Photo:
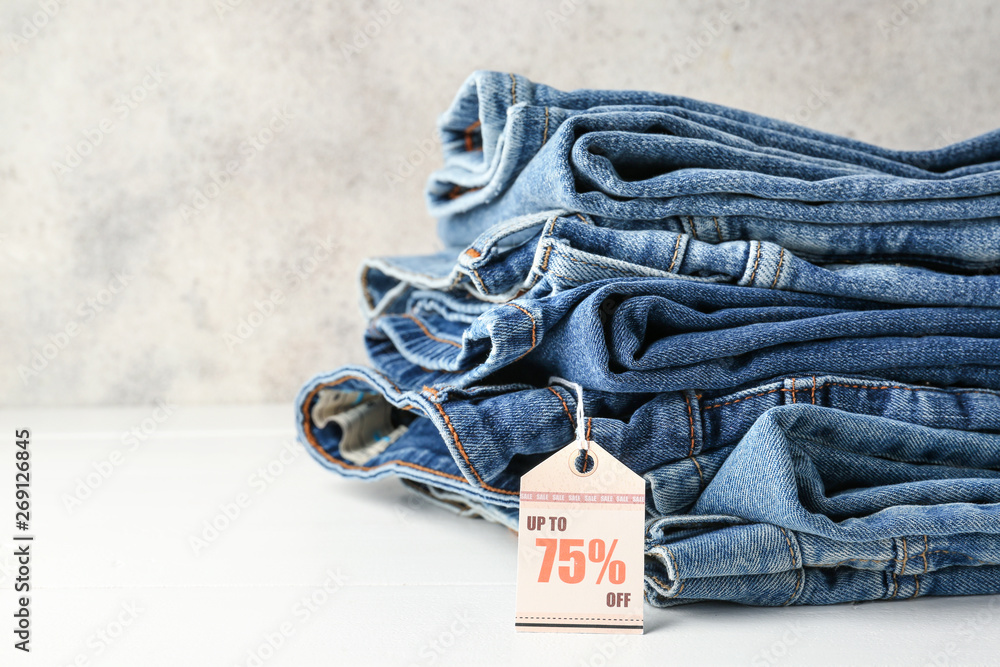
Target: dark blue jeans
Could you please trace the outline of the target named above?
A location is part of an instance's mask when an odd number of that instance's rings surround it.
[[[586,393],[587,434],[647,479],[647,592],[651,602],[663,606],[685,600],[725,599],[754,604],[809,604],[928,595],[1000,592],[997,558],[1000,545],[1000,393],[987,390],[940,389],[837,376],[783,378],[737,392],[669,392],[653,394]],[[574,437],[575,396],[562,387],[495,386],[404,391],[370,368],[348,368],[313,379],[298,398],[300,436],[317,461],[341,474],[366,479],[399,474],[440,504],[516,527],[518,476]],[[384,406],[382,421],[358,428],[356,420],[337,418],[368,402]],[[340,449],[350,439],[351,452]]]

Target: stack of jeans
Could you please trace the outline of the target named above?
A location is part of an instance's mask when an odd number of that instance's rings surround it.
[[[1000,593],[1000,131],[933,151],[892,151],[722,106],[662,94],[587,90],[565,93],[507,73],[477,72],[469,78],[440,122],[445,165],[429,179],[428,200],[446,250],[433,255],[368,259],[359,272],[371,367],[351,366],[316,376],[297,398],[300,439],[319,462],[342,475],[369,480],[393,474],[438,505],[517,528],[519,476],[574,439],[576,395],[547,381],[554,374],[583,386],[585,434],[647,480],[646,595],[658,607],[705,599],[761,605],[798,605],[939,595]]]

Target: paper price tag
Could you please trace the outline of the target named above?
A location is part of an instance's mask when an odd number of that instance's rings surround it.
[[[520,489],[517,590],[515,628],[522,632],[643,633],[643,602],[645,494],[645,481],[592,441],[585,471],[580,473],[581,454],[584,444],[576,440],[522,476]]]

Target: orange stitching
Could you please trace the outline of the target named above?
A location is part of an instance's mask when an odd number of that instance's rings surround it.
[[[801,586],[804,579],[804,570],[800,569],[796,570],[797,575],[795,588],[789,598],[784,602],[782,606],[786,606],[790,604],[794,599],[797,594],[799,589]]]
[[[791,377],[791,392],[792,404],[796,403],[796,396],[795,391],[796,393],[795,384],[795,379]]]
[[[905,574],[906,565],[908,561],[908,547],[907,542],[905,537],[902,537],[903,553],[903,558],[902,563],[900,569],[900,574]]]
[[[779,256],[779,260],[775,276],[770,287],[774,289],[778,281],[781,272],[784,254],[785,254],[785,250],[783,247]]]
[[[477,249],[473,248],[468,248],[465,252],[465,254],[473,258],[477,258],[481,256],[481,254]]]
[[[591,439],[592,421],[592,417],[589,417],[587,423],[587,429],[585,437],[587,441],[590,441]]]
[[[693,220],[693,217],[689,216],[688,217],[688,221],[691,227],[692,233],[693,236],[695,240],[698,240],[698,236],[696,231],[695,224]]]
[[[546,388],[551,391],[560,401],[565,412],[570,422],[571,428],[575,430],[575,422],[566,402],[560,394],[553,387],[549,386]]]
[[[546,251],[541,268],[542,272],[546,270],[549,258],[552,248],[552,246],[547,246]]]
[[[512,103],[516,105],[517,104],[516,91],[516,80],[513,74],[509,73],[511,81],[511,85]]]
[[[464,194],[477,191],[481,189],[481,187],[468,188],[464,188],[458,185],[454,185],[451,190],[447,193],[445,195],[446,198],[453,200]]]
[[[678,234],[675,242],[675,246],[671,262],[668,268],[668,272],[672,272],[677,256],[679,248],[679,244],[682,236]]]
[[[700,465],[694,456],[688,456],[694,464],[697,470],[700,482],[700,483],[704,483],[704,478],[702,470]]]
[[[928,535],[923,535],[925,547],[922,554],[924,565],[924,572],[926,573],[928,569],[928,565],[927,554],[929,548]]]
[[[813,380],[811,392],[811,401],[814,406],[816,402],[815,400],[816,382],[816,378],[817,377],[813,376],[812,379]]]
[[[361,279],[361,285],[363,297],[365,298],[366,302],[370,308],[374,308],[375,305],[368,290],[368,285],[367,278],[370,267],[366,265],[362,270]]]
[[[893,571],[892,576],[894,591],[892,595],[889,599],[893,599],[899,594],[899,589],[898,580],[896,575]]]
[[[797,568],[795,555],[789,538],[787,533],[784,528],[779,526],[779,529],[785,538],[786,544],[790,553],[791,561],[792,566]]]
[[[430,332],[425,325],[412,315],[408,313],[400,315],[400,316],[411,320],[416,323],[426,336],[435,341],[448,344],[461,349],[462,345],[453,341],[437,337]]]
[[[722,237],[720,227],[716,217],[714,216],[712,217],[717,233],[719,241],[720,242],[722,242]]]
[[[433,403],[440,413],[448,427],[457,448],[476,478],[480,485],[493,491],[509,495],[519,495],[517,492],[509,491],[492,487],[484,482],[478,472],[472,464],[459,439],[457,433],[452,425],[449,417],[440,404],[435,402]]]
[[[545,120],[543,136],[542,141],[542,145],[547,141],[547,137],[549,125],[549,107],[545,107]]]
[[[915,591],[912,597],[914,598],[918,596],[920,591],[920,584],[919,575],[914,575],[915,587]]]
[[[470,483],[466,478],[424,467],[407,461],[397,460],[391,460],[375,466],[362,466],[349,463],[333,457],[318,443],[312,429],[312,422],[308,412],[310,402],[317,392],[323,388],[332,387],[352,379],[366,382],[367,380],[358,376],[346,376],[334,382],[317,386],[304,400],[302,409],[304,421],[304,429],[307,441],[327,460],[342,467],[355,470],[366,471],[392,464],[396,464],[465,483]],[[511,492],[484,485],[484,488],[501,493],[519,495],[515,492]]]
[[[576,216],[585,224],[592,224],[581,214],[576,212]]]
[[[490,295],[489,289],[478,273],[478,269],[472,268],[473,273],[478,281],[479,282],[479,286],[481,290],[484,295]]]
[[[556,215],[551,218],[548,222],[547,227],[543,234],[545,236],[551,236],[553,232],[555,225],[558,220],[560,216]]]
[[[750,286],[752,286],[754,281],[755,276],[757,271],[761,249],[761,244],[758,240],[758,245],[754,267],[749,281]]]
[[[534,318],[531,313],[519,305],[514,303],[509,303],[505,305],[513,306],[521,311],[528,316],[531,321],[532,325],[532,335],[531,350],[536,346],[536,323]]]
[[[472,133],[481,125],[481,121],[477,119],[476,121],[471,124],[464,130],[465,138],[465,143],[466,151],[469,152],[473,151],[474,148],[472,142]]]
[[[796,563],[795,555],[788,535],[786,531],[783,527],[777,526],[783,535],[790,553],[791,561],[792,566],[797,568],[797,575],[795,587],[791,595],[782,606],[787,606],[796,596],[804,578],[804,572]]]
[[[690,435],[690,443],[689,456],[692,456],[695,448],[695,435],[692,409],[690,401],[686,393],[683,394],[686,405],[689,419]]]

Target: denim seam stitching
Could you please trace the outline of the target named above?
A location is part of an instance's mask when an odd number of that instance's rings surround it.
[[[788,606],[794,600],[798,593],[804,578],[804,569],[799,565],[797,565],[797,561],[788,533],[784,527],[778,526],[779,529],[784,537],[790,554],[792,567],[796,570],[796,582],[795,587],[790,597],[784,602],[782,606]]]
[[[466,152],[471,152],[475,149],[482,150],[482,146],[476,147],[472,147],[472,134],[481,124],[481,120],[478,119],[464,129],[465,148]]]
[[[451,345],[460,349],[463,348],[461,344],[456,342],[438,337],[431,333],[427,327],[415,317],[411,314],[406,313],[399,315],[401,317],[412,320],[421,330],[427,337],[435,341]]]
[[[537,343],[536,328],[536,322],[531,313],[518,304],[512,303],[505,304],[516,308],[525,314],[531,321],[532,328],[531,331],[531,346],[514,360],[511,363],[518,361],[532,351],[535,347]]]
[[[852,558],[839,561],[830,565],[818,565],[815,567],[838,567],[846,563],[855,562],[880,563],[897,563],[900,559],[896,557],[888,559],[872,559]],[[1000,563],[996,563],[976,558],[964,553],[948,550],[935,550],[920,554],[926,562],[927,555],[938,553],[945,553],[964,557],[981,565],[1000,565]],[[922,573],[929,572],[927,564]]]
[[[776,286],[781,273],[783,260],[785,252],[785,248],[782,248],[779,257],[779,261],[777,267],[776,273],[770,287],[773,290]]]
[[[557,250],[556,254],[572,261],[600,268],[605,268],[629,275],[631,273],[625,269],[606,264],[593,262],[589,262],[584,260],[575,258],[568,254]],[[643,268],[649,268],[648,266]]]
[[[475,277],[479,284],[480,289],[484,295],[490,295],[490,291],[478,273],[478,270],[474,267],[470,267]]]
[[[910,387],[898,385],[855,385],[832,382],[825,382],[821,385],[814,385],[813,391],[818,387],[835,386],[849,388],[881,390],[897,389],[911,391],[935,391],[946,395],[969,394],[982,394],[996,396],[995,392],[983,390],[957,390],[947,391],[934,387]],[[721,403],[712,404],[704,406],[702,410],[709,410],[727,406],[747,400],[779,392],[789,392],[787,388],[782,387]]]
[[[762,245],[760,241],[754,241],[757,245],[756,255],[753,269],[750,278],[748,282],[748,286],[753,286],[754,281],[758,268]]]
[[[511,491],[491,486],[484,481],[469,458],[448,415],[441,404],[437,400],[438,391],[430,387],[424,385],[423,389],[429,392],[432,396],[434,400],[431,401],[441,415],[450,432],[456,447],[475,477],[482,487],[492,491],[507,495],[520,495],[515,491]]]
[[[570,423],[571,429],[575,430],[575,423],[571,413],[566,402],[558,391],[552,386],[548,386],[547,389],[551,391],[559,400],[568,418]]]
[[[676,239],[671,262],[667,270],[669,272],[673,272],[674,265],[675,265],[682,235],[678,233],[677,239]]]
[[[682,394],[686,404],[689,422],[690,436],[690,446],[688,455],[693,456],[695,449],[695,433],[692,406],[690,400],[686,392]]]
[[[366,301],[370,309],[374,309],[375,305],[369,293],[367,277],[370,269],[371,268],[366,265],[363,269],[361,275],[361,284],[362,294]]]
[[[309,394],[303,402],[302,414],[304,420],[303,424],[307,442],[327,460],[344,468],[366,471],[386,467],[394,464],[415,469],[435,475],[469,484],[468,480],[462,477],[424,467],[411,462],[396,459],[374,466],[361,466],[337,459],[331,455],[318,443],[312,431],[312,422],[308,412],[309,403],[318,391],[325,388],[332,387],[352,379],[366,382],[367,380],[359,376],[346,376],[334,382],[319,385]],[[397,387],[387,378],[383,377],[399,391]],[[402,409],[413,409],[410,405]]]
[[[723,241],[721,232],[719,224],[716,216],[713,216],[712,218],[717,232],[718,240],[720,243]]]
[[[701,489],[704,483],[704,478],[703,474],[702,469],[695,456],[689,455],[690,460],[693,462],[698,474],[699,480],[699,489]]]
[[[683,581],[676,592],[672,595],[661,593],[660,597],[667,599],[676,599],[682,592],[685,584]],[[646,575],[660,586],[665,589],[671,588],[671,585],[661,580],[654,575]]]
[[[549,107],[545,107],[544,111],[545,115],[544,131],[543,132],[542,142],[543,146],[546,142],[549,128]]]

